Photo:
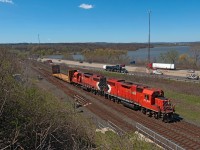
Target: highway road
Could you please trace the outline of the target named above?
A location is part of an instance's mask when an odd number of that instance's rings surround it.
[[[164,75],[150,75],[146,73],[146,68],[144,67],[128,66],[124,67],[128,70],[130,75],[145,76],[153,77],[154,78],[164,78],[172,80],[188,82],[200,83],[200,80],[192,80],[186,79],[186,75],[188,74],[187,70],[162,70],[163,74]],[[81,63],[77,61],[64,60],[54,59],[50,59],[54,62],[53,63],[59,64],[62,63],[73,66],[77,66],[86,68],[91,68],[101,70],[103,70],[103,65],[112,65],[110,64],[92,63],[85,62]],[[45,62],[43,61],[49,60],[49,58],[44,58],[39,61]],[[196,74],[200,75],[200,71],[195,71]]]

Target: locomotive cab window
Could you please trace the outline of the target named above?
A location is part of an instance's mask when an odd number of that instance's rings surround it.
[[[154,92],[152,95],[153,98],[155,98],[159,97],[159,92]]]
[[[115,86],[115,83],[111,82],[106,82],[111,86]]]
[[[164,97],[164,93],[161,91],[162,92],[157,91],[153,93],[152,97],[155,98],[160,97]]]
[[[97,78],[93,78],[93,80],[99,82],[99,79]]]
[[[137,88],[136,90],[137,92],[142,93],[143,91],[143,89],[141,88]]]
[[[120,85],[124,88],[130,89],[131,87],[130,86],[122,85]]]
[[[145,93],[145,100],[149,100],[149,95],[146,95]]]

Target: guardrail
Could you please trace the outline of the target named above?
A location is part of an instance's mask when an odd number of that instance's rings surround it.
[[[136,123],[136,126],[138,133],[142,133],[142,134],[150,139],[155,143],[161,146],[165,149],[172,150],[185,150],[185,149],[173,142],[169,140],[155,132],[139,123]]]
[[[156,144],[160,146],[164,149],[169,150],[186,150],[177,144],[162,136],[150,129],[139,123],[136,123],[135,127],[136,127],[138,133],[139,133],[145,136],[144,138],[148,138],[149,139]],[[109,127],[112,130],[116,133],[121,136],[125,134],[126,134],[126,132],[110,121],[109,120],[104,123],[102,123],[98,122],[98,127],[101,129]]]
[[[99,122],[98,123],[98,127],[102,129],[103,128],[107,128],[107,127],[114,131],[116,133],[121,136],[127,133],[119,127],[110,121],[108,120],[103,124]]]

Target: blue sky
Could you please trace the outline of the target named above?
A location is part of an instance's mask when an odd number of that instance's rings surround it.
[[[38,33],[40,38],[41,43],[50,42],[56,42],[54,43],[65,42],[67,43],[72,42],[148,42],[148,15],[147,11],[151,8],[151,42],[181,42],[200,41],[200,0],[0,0],[0,43],[18,43],[23,42],[34,43],[38,43]]]

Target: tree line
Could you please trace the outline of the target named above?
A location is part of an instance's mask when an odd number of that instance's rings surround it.
[[[42,57],[48,55],[63,54],[64,58],[69,60],[73,60],[73,54],[83,54],[85,61],[90,62],[98,62],[118,64],[119,63],[129,64],[133,58],[129,58],[126,54],[128,50],[138,50],[136,49],[147,47],[147,44],[139,43],[49,43],[47,44],[4,44],[0,45],[0,47],[9,50],[11,50],[22,58],[26,58],[29,56]],[[190,51],[191,55],[185,54],[179,54],[174,48],[170,51],[165,53],[161,53],[158,59],[154,59],[151,61],[155,62],[172,63],[176,63],[178,67],[198,69],[200,65],[200,43],[192,43],[188,44],[190,47]],[[136,60],[137,65],[144,65],[146,62],[146,60]],[[153,47],[156,44],[152,44]],[[138,58],[134,58],[134,60],[136,59]]]
[[[190,51],[191,55],[184,53],[185,54],[180,54],[174,49],[173,49],[170,51],[165,53],[161,53],[157,61],[165,63],[171,63],[175,64],[180,67],[182,68],[186,68],[199,69],[200,67],[200,44],[195,44],[190,47]]]
[[[144,48],[147,47],[147,44],[141,43],[49,43],[31,44],[25,44],[21,43],[23,44],[1,44],[0,47],[2,47],[15,50],[36,52],[40,53],[41,50],[45,50],[52,51],[49,53],[56,52],[61,52],[65,51],[76,52],[80,52],[86,49],[92,50],[97,49],[105,49],[122,50],[136,50],[140,48]]]

